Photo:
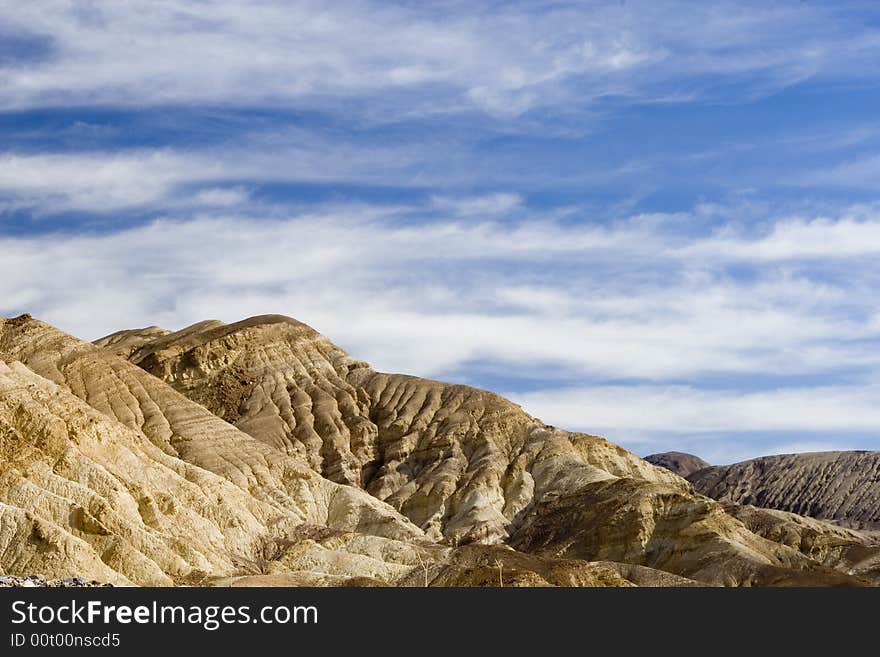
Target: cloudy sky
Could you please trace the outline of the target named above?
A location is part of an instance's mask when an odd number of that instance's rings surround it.
[[[679,448],[720,464],[766,453],[880,447],[880,9],[872,2],[482,2],[62,1],[0,2],[0,315],[32,314],[88,340],[122,328],[157,324],[173,330],[209,317],[230,321],[261,313],[283,313],[305,321],[374,367],[483,386],[504,393],[549,423],[605,435],[642,454]]]

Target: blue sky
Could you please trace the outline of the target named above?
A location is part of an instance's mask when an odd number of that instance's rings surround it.
[[[473,384],[502,392],[548,423],[605,435],[642,454],[679,448],[721,463],[766,453],[880,447],[880,192],[880,12],[875,3],[475,2],[5,2],[0,4],[0,315],[32,314],[88,340],[121,328],[154,324],[174,329],[205,318],[234,319],[274,311],[302,319],[377,368]]]

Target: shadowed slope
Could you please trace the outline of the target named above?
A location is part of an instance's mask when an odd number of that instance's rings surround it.
[[[880,529],[880,452],[852,451],[848,452],[825,452],[768,456],[726,466],[714,466],[692,474],[689,478],[698,491],[719,500],[777,509],[828,520],[859,528]]]

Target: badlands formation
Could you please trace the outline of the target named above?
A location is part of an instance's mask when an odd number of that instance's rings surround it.
[[[653,463],[667,468],[688,479],[698,492],[719,500],[770,508],[833,521],[853,528],[873,530],[880,529],[880,452],[868,451],[838,451],[779,455],[762,457],[726,466],[711,466],[693,455],[680,455],[688,459],[672,459],[670,453],[653,455],[645,458]],[[682,464],[692,463],[695,458],[703,467],[683,469]]]
[[[82,579],[135,585],[538,586],[874,585],[880,578],[880,548],[869,531],[769,508],[773,495],[743,497],[726,474],[697,485],[604,439],[547,426],[507,400],[483,390],[372,370],[306,325],[284,316],[262,316],[229,325],[210,320],[173,333],[156,327],[118,332],[91,345],[26,315],[0,321],[0,574]],[[841,518],[870,500],[837,505]],[[812,505],[793,510],[815,515]]]

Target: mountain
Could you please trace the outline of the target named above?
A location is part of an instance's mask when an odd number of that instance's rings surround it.
[[[798,517],[773,518],[697,494],[687,481],[601,438],[547,426],[507,400],[484,390],[371,370],[305,324],[282,316],[263,316],[228,325],[211,320],[174,332],[155,327],[118,332],[89,345],[27,315],[0,321],[0,566],[8,574],[74,575],[122,584],[583,586],[682,585],[861,585],[875,582],[871,549],[857,532]],[[858,569],[853,555],[863,546]]]
[[[821,452],[767,456],[725,466],[715,466],[692,473],[689,478],[698,492],[719,500],[772,508],[832,521],[852,527],[867,529],[880,529],[880,452],[866,451],[849,451],[845,452]]]
[[[699,493],[721,501],[779,510],[830,521],[848,527],[867,530],[880,530],[880,451],[835,451],[766,456],[724,466],[711,466],[697,456],[678,452],[667,452],[648,456],[644,459],[685,477]]]
[[[671,451],[662,453],[654,454],[644,457],[648,462],[671,471],[680,476],[686,478],[695,472],[711,466],[710,464],[702,459],[692,454],[680,452]]]

